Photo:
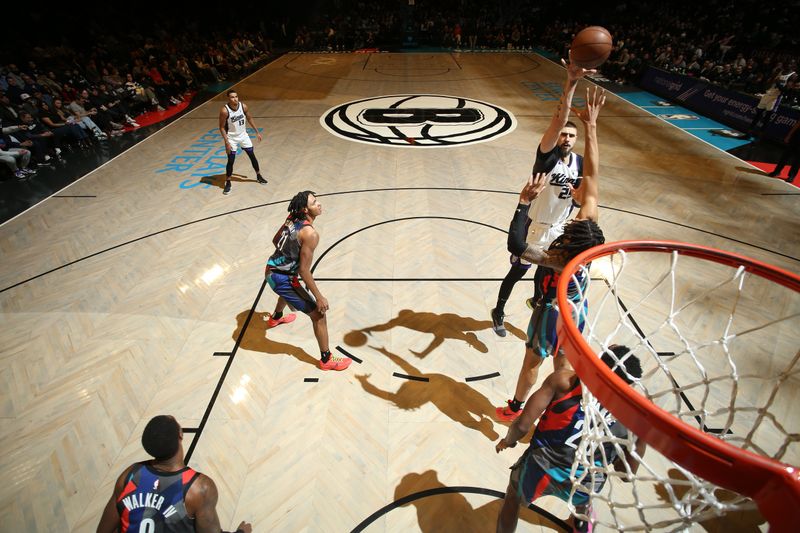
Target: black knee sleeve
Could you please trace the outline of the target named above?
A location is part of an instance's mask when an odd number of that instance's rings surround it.
[[[254,149],[252,147],[248,148],[244,148],[245,153],[247,154],[249,158],[254,170],[258,173],[260,171],[258,162],[256,157],[254,153]]]
[[[232,174],[234,163],[236,157],[236,153],[232,153],[228,154],[228,159],[226,167],[226,177],[229,178]]]

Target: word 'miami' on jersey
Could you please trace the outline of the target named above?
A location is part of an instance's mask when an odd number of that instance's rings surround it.
[[[128,512],[141,507],[150,507],[160,511],[165,499],[164,497],[157,494],[147,492],[149,493],[135,493],[122,499],[122,503],[127,508]],[[172,504],[163,513],[164,517],[168,517],[177,512],[177,511]]]

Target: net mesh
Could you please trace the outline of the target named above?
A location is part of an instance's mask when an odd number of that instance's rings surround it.
[[[625,363],[607,349],[615,344],[629,347],[631,354],[639,359],[644,373],[639,380],[631,377],[632,389],[686,424],[742,449],[792,465],[800,465],[800,418],[791,412],[800,396],[800,335],[795,321],[800,314],[800,295],[746,270],[676,253],[645,253],[618,251],[579,268],[592,281],[571,308],[573,318],[582,313],[586,324],[583,333],[595,357],[607,352],[618,365]],[[569,503],[574,516],[592,521],[596,527],[622,531],[653,530],[684,530],[699,522],[709,529],[727,530],[766,525],[753,500],[714,485],[641,443],[631,431],[617,437],[612,430],[615,421],[585,385],[583,389],[584,426],[572,470],[573,498],[579,492],[590,496],[590,508]]]

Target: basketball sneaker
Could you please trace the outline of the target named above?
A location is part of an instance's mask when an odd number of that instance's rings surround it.
[[[521,408],[517,411],[512,410],[510,407],[511,400],[509,400],[505,406],[496,408],[496,415],[499,421],[507,421],[511,422],[518,418],[522,412]]]
[[[344,370],[348,368],[353,361],[349,358],[338,358],[331,355],[327,362],[323,362],[320,358],[319,365],[320,369],[325,371],[330,370],[339,371]]]
[[[501,337],[505,337],[507,333],[506,329],[504,325],[504,315],[497,312],[496,308],[491,310],[492,328],[497,335]]]
[[[528,299],[526,299],[526,305],[531,311],[535,310],[536,305],[540,302],[539,301],[535,296]]]
[[[257,174],[256,178],[258,183],[261,184],[267,184],[268,182],[267,180],[263,178],[260,174]]]
[[[292,313],[284,315],[277,319],[275,319],[270,315],[267,321],[268,327],[272,328],[277,326],[281,324],[289,323],[293,322],[296,318],[296,314]]]
[[[230,181],[226,181],[223,191],[223,194],[226,195],[230,193],[231,189],[231,183]]]

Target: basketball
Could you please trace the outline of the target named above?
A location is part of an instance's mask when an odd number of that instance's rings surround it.
[[[600,66],[609,56],[612,50],[612,36],[606,29],[600,26],[590,26],[580,31],[575,37],[572,42],[570,50],[570,60],[575,64],[586,69],[591,69]]]

